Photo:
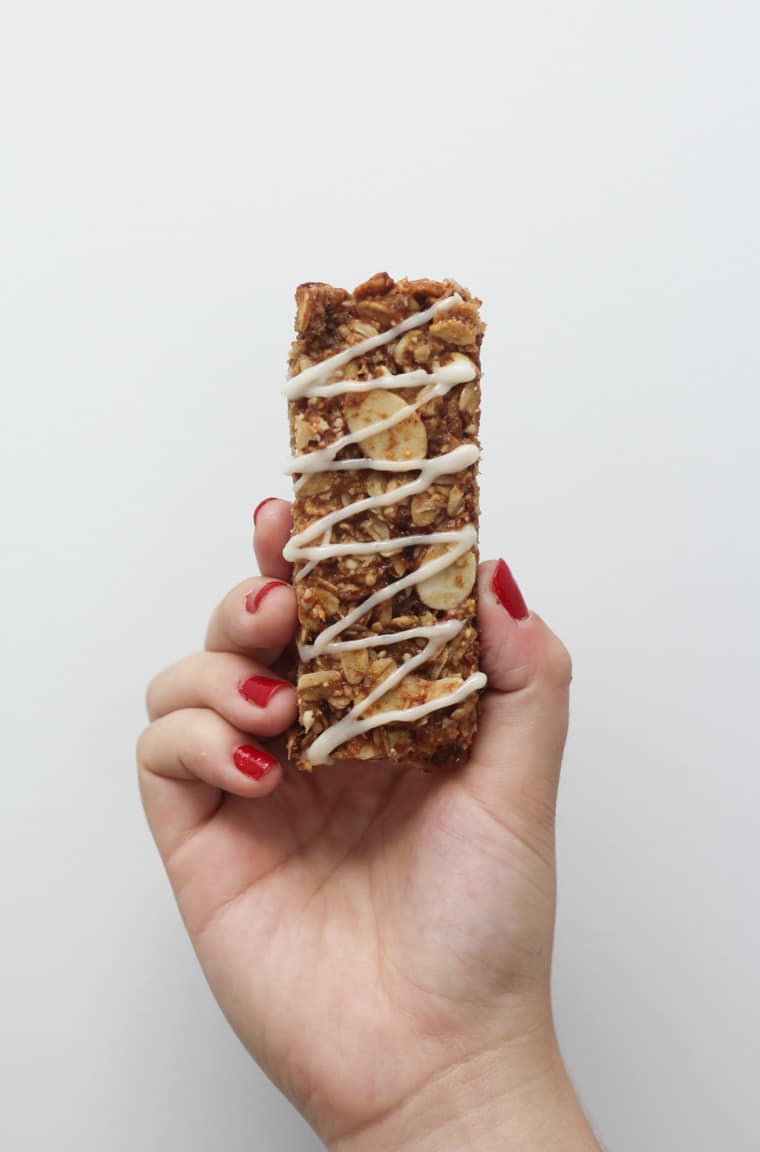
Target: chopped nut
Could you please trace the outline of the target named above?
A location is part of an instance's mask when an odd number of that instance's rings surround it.
[[[299,604],[304,612],[322,621],[337,615],[340,609],[340,602],[337,596],[337,590],[333,585],[322,586],[316,581],[301,592],[299,587]]]
[[[376,623],[380,625],[379,631],[384,631],[391,622],[393,609],[392,600],[388,599],[379,604],[375,610],[374,614]]]
[[[317,601],[329,616],[333,616],[338,614],[340,609],[340,601],[337,594],[337,587],[327,581],[318,578],[313,581],[312,589],[315,595]]]
[[[307,286],[303,285],[296,292],[297,307],[296,322],[296,329],[300,332],[305,331],[308,325],[310,316],[313,309],[313,297],[304,290]]]
[[[442,284],[427,278],[421,278],[416,280],[402,280],[398,282],[398,289],[416,297],[428,298],[434,300],[446,294],[442,289]],[[456,291],[461,296],[466,299],[468,295],[466,291],[454,282],[450,282],[452,291]],[[425,303],[430,302],[425,298]]]
[[[368,297],[385,295],[395,287],[395,281],[390,277],[388,273],[383,272],[374,275],[366,281],[359,285],[354,290],[353,295],[356,300],[363,300]]]
[[[406,573],[407,565],[403,555],[399,554],[395,554],[391,559],[391,566],[395,575],[399,578],[403,576]]]
[[[412,523],[418,527],[426,527],[432,525],[437,519],[443,507],[443,500],[441,495],[434,487],[415,495],[412,499],[410,505]]]
[[[396,344],[393,354],[395,362],[400,367],[404,367],[412,357],[414,344],[415,344],[417,335],[416,331],[412,330],[401,337]]]
[[[448,317],[431,325],[431,334],[445,342],[465,346],[476,343],[476,330],[455,317]]]
[[[297,313],[296,318],[296,330],[303,336],[322,333],[330,318],[335,317],[344,301],[348,299],[348,294],[345,290],[321,283],[314,282],[301,284],[296,290]]]
[[[385,480],[382,474],[377,472],[370,472],[366,484],[368,494],[375,497],[381,495],[385,492]]]
[[[482,329],[474,302],[468,302],[450,307],[433,320],[429,329],[430,335],[447,343],[463,346],[471,346],[476,344],[478,336]]]
[[[402,616],[393,617],[391,623],[393,627],[400,631],[409,629],[417,626],[418,622],[416,617],[407,615]]]
[[[368,760],[376,757],[376,752],[373,740],[362,743],[357,742],[356,750],[352,752],[351,757],[353,759]]]
[[[313,437],[311,424],[305,414],[300,414],[295,417],[293,424],[294,432],[294,444],[297,452],[302,452],[306,450],[311,442]]]

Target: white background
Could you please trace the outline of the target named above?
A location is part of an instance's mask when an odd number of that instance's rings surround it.
[[[483,554],[507,556],[529,601],[561,633],[575,656],[574,717],[561,794],[556,1012],[567,1061],[597,1130],[613,1152],[757,1148],[760,743],[757,722],[760,303],[757,4],[679,0],[427,3],[6,0],[0,9],[0,369],[2,388],[2,1011],[0,1144],[18,1150],[314,1150],[318,1143],[238,1046],[200,977],[139,810],[132,756],[147,678],[201,642],[206,614],[225,589],[251,572],[250,510],[266,494],[287,495],[285,407],[280,392],[298,281],[321,278],[350,287],[373,272],[456,277],[483,298],[487,330],[483,478]]]

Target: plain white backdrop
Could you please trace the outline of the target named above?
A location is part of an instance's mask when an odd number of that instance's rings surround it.
[[[288,495],[286,410],[280,394],[298,281],[320,278],[350,287],[374,272],[455,277],[483,298],[486,334],[482,553],[507,557],[527,598],[567,641],[575,660],[573,718],[559,812],[560,895],[555,980],[557,1024],[571,1073],[606,1147],[617,1152],[756,1148],[759,1009],[760,739],[758,735],[760,321],[759,10],[750,0],[604,0],[381,4],[183,0],[6,0],[0,7],[0,346],[2,501],[2,1013],[0,1141],[8,1150],[311,1151],[320,1145],[236,1043],[200,976],[139,809],[132,754],[149,676],[201,643],[206,615],[227,587],[252,572],[250,511],[264,495]]]

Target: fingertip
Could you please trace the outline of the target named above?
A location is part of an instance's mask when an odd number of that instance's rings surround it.
[[[250,743],[243,743],[235,746],[231,754],[231,760],[237,775],[235,780],[236,784],[234,790],[237,794],[254,797],[267,795],[274,791],[281,781],[283,773],[282,766],[279,760],[265,749]]]
[[[240,651],[254,654],[264,663],[272,663],[292,639],[296,629],[297,615],[294,589],[284,581],[279,579],[253,578],[237,586],[226,595],[212,615],[207,631],[205,647],[211,651]]]
[[[285,731],[295,722],[298,712],[295,689],[288,681],[271,679],[263,676],[254,676],[242,681],[238,684],[237,694],[244,700],[251,717],[245,722],[256,735],[265,738],[271,738],[279,735]]]
[[[266,505],[278,499],[275,497],[266,497],[255,506],[253,513],[253,525],[256,527],[259,515]]]
[[[263,584],[259,583],[246,594],[244,601],[246,611],[251,614],[257,613],[265,598],[272,592],[279,587],[289,587],[285,581],[276,579],[267,581]]]
[[[290,502],[276,497],[268,497],[257,506],[254,515],[254,526],[253,547],[262,575],[286,580],[290,578],[292,567],[282,556],[283,549],[290,535],[292,523],[292,511]]]
[[[296,628],[297,614],[295,591],[291,585],[281,580],[257,581],[244,594],[242,604],[243,610],[238,621],[238,628],[243,637],[255,636],[256,647],[282,646],[291,640]]]

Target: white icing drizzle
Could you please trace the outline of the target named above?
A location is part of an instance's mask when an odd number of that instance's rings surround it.
[[[407,373],[384,376],[366,380],[344,380],[331,384],[309,388],[308,395],[318,397],[331,397],[338,394],[361,393],[371,391],[387,383],[395,390],[418,387],[431,383],[434,378],[441,381],[448,381],[453,384],[468,382],[476,377],[475,366],[468,360],[463,359],[452,361],[448,364],[440,367],[432,374],[425,370],[417,370]]]
[[[391,505],[426,490],[439,475],[458,472],[477,461],[479,454],[476,445],[462,445],[450,452],[428,460],[407,462],[407,471],[419,465],[420,474],[418,478],[390,491],[361,499],[325,515],[314,522],[300,534],[291,537],[283,550],[284,559],[292,562],[301,558],[300,549],[322,534],[333,525],[360,513]],[[377,461],[364,460],[364,467],[372,467]],[[324,469],[335,470],[328,462]],[[381,551],[384,542],[378,541],[380,547],[376,550]]]
[[[304,474],[324,471],[342,449],[350,445],[357,444],[404,421],[415,411],[437,397],[444,396],[457,384],[472,381],[474,374],[471,364],[467,366],[463,361],[455,361],[425,376],[432,386],[423,390],[415,401],[404,406],[389,416],[356,432],[348,433],[327,446],[292,458],[286,468],[286,472]],[[381,377],[372,381],[371,391],[381,387],[391,378]]]
[[[411,535],[386,539],[360,542],[353,541],[345,544],[326,544],[324,539],[322,545],[298,548],[298,559],[309,559],[315,562],[326,559],[349,555],[362,555],[380,553],[386,555],[408,547],[455,543],[461,538],[458,530]]]
[[[428,561],[415,570],[389,584],[371,595],[334,624],[323,630],[312,645],[298,646],[302,659],[309,660],[329,650],[330,642],[380,604],[392,598],[397,593],[424,580],[448,567],[476,543],[477,535],[474,526],[466,525],[461,529],[453,531],[451,535],[457,539],[454,546],[443,554]],[[390,644],[396,639],[397,633],[389,633],[386,638]],[[383,547],[386,542],[373,542]]]
[[[365,458],[337,461],[336,456],[345,446],[355,445],[399,423],[433,399],[476,377],[475,366],[462,356],[431,372],[420,370],[366,381],[346,379],[330,382],[330,378],[350,362],[412,330],[428,323],[437,313],[462,301],[456,293],[413,315],[387,331],[360,342],[290,378],[283,391],[289,399],[367,392],[388,385],[393,388],[423,388],[416,399],[390,416],[356,432],[338,438],[329,446],[291,458],[285,472],[300,475],[294,486],[296,491],[316,472],[364,469],[392,472],[419,472],[418,477],[391,491],[361,499],[324,516],[290,539],[282,553],[288,561],[306,561],[296,579],[301,580],[324,559],[347,555],[385,554],[412,546],[451,545],[443,553],[371,595],[334,624],[322,630],[311,645],[299,645],[299,657],[306,662],[326,652],[335,653],[397,644],[408,640],[426,639],[426,646],[405,661],[342,718],[319,735],[304,755],[314,765],[329,762],[332,751],[347,741],[380,725],[416,720],[433,711],[457,704],[485,685],[486,677],[480,672],[472,674],[452,691],[411,708],[365,713],[413,671],[431,659],[464,628],[463,620],[444,620],[434,624],[344,642],[336,638],[379,605],[407,587],[418,584],[448,567],[473,547],[478,537],[472,524],[450,531],[343,544],[331,542],[333,526],[358,514],[395,504],[427,489],[439,476],[456,473],[474,464],[480,456],[476,444],[466,444],[432,459],[382,460]]]
[[[328,762],[330,754],[341,743],[381,725],[410,722],[438,709],[458,704],[475,692],[485,687],[487,681],[483,673],[478,672],[471,675],[458,687],[446,695],[409,708],[380,712],[370,717],[364,717],[352,721],[350,714],[322,733],[309,748],[306,755],[310,762],[315,765]],[[386,680],[381,687],[385,688]]]
[[[310,395],[312,385],[319,387],[323,385],[333,373],[352,361],[379,347],[391,342],[408,331],[426,324],[439,312],[463,301],[457,293],[438,301],[427,310],[410,316],[394,327],[362,341],[290,378],[284,388],[284,393],[290,400]]]

